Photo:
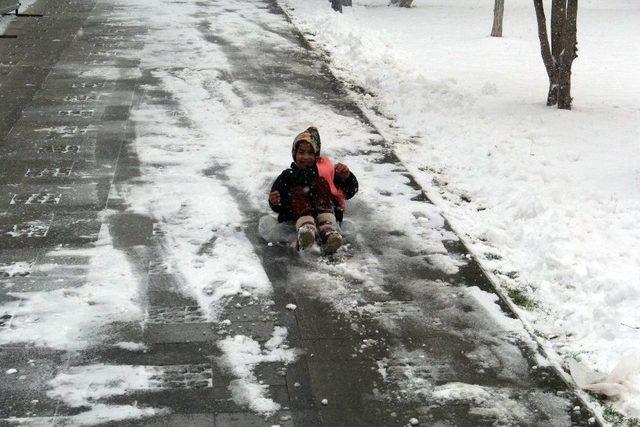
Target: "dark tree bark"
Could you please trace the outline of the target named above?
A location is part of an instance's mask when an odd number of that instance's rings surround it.
[[[566,12],[566,0],[552,0],[551,7],[551,21],[550,25],[551,31],[551,51],[554,58],[558,58],[562,50],[561,45],[562,34]]]
[[[494,11],[493,24],[491,34],[492,37],[502,37],[503,24],[504,8],[504,0],[495,0],[494,7]]]
[[[558,71],[558,108],[563,109],[571,109],[572,100],[571,93],[571,71],[573,62],[577,57],[577,20],[578,0],[568,0],[567,11],[563,24],[563,37],[562,50],[559,56],[560,58]]]
[[[332,8],[335,11],[342,13],[342,4],[341,0],[330,0]]]
[[[538,26],[538,33],[540,41],[541,53],[549,79],[549,89],[547,99],[547,106],[557,105],[561,109],[571,109],[572,98],[570,94],[571,84],[571,70],[572,64],[577,55],[577,20],[578,0],[552,0],[551,23],[551,42],[547,33],[546,19],[542,0],[533,0]]]
[[[352,0],[341,0],[342,6],[352,6]]]
[[[557,105],[557,75],[556,66],[549,42],[546,26],[546,17],[542,0],[534,0],[534,5],[536,12],[538,31],[541,49],[541,53],[548,76],[549,80],[549,88],[547,100],[547,105]]]
[[[389,5],[392,6],[404,7],[409,8],[412,6],[413,0],[391,0]]]

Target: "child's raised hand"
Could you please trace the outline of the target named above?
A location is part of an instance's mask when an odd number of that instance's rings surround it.
[[[281,197],[279,191],[273,191],[269,193],[269,201],[272,205],[276,206],[280,205],[281,201]]]
[[[341,178],[345,179],[349,177],[350,173],[350,171],[347,165],[341,163],[337,163],[335,166],[335,173]]]

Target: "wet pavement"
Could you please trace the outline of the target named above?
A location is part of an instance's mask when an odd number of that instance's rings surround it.
[[[106,229],[112,247],[125,254],[136,275],[144,321],[113,321],[96,332],[102,339],[76,350],[63,350],[16,341],[0,346],[0,423],[36,425],[74,425],[88,406],[73,406],[48,391],[55,376],[101,365],[142,367],[155,372],[150,386],[96,399],[100,404],[168,408],[167,413],[140,419],[101,419],[107,425],[257,426],[262,425],[390,426],[405,425],[414,417],[423,425],[589,425],[590,414],[554,369],[547,366],[533,344],[500,327],[463,290],[472,286],[493,293],[490,282],[445,222],[436,226],[444,236],[448,255],[461,261],[456,272],[446,272],[429,261],[429,253],[409,249],[401,231],[390,230],[373,215],[373,207],[363,202],[355,208],[362,225],[343,258],[323,260],[296,257],[285,245],[266,246],[257,233],[257,222],[264,211],[254,209],[246,193],[234,187],[221,163],[206,173],[229,188],[245,219],[244,233],[253,246],[275,290],[271,301],[237,295],[226,299],[220,319],[231,319],[227,325],[211,321],[194,300],[179,289],[185,278],[171,268],[166,259],[168,240],[161,221],[129,210],[128,188],[145,180],[135,148],[137,122],[130,115],[141,105],[154,105],[173,114],[188,127],[188,118],[182,119],[179,102],[160,85],[152,70],[144,68],[131,53],[143,49],[147,27],[113,22],[111,17],[125,8],[112,2],[53,1],[36,3],[28,12],[45,14],[43,18],[18,19],[7,30],[19,38],[0,40],[0,266],[5,268],[0,275],[0,334],[9,334],[25,321],[18,292],[70,292],[87,284],[88,258],[82,249],[90,250]],[[257,6],[282,25],[266,29],[302,49],[294,52],[263,44],[248,49],[240,40],[225,39],[205,24],[199,28],[204,39],[224,52],[233,71],[228,80],[240,82],[266,98],[283,90],[314,98],[336,113],[358,120],[374,134],[378,133],[350,98],[344,86],[329,73],[323,57],[309,50],[302,36],[289,27],[278,5],[267,1]],[[304,350],[294,364],[262,363],[255,373],[282,409],[270,417],[259,416],[234,400],[228,386],[235,378],[219,366],[219,339],[229,335],[244,334],[262,343],[270,339],[275,326],[287,326],[289,346]],[[375,261],[379,283],[369,288],[349,274],[339,278],[357,303],[342,310],[299,281],[302,270],[335,277],[341,263],[355,265]],[[414,203],[430,203],[384,140],[378,137],[367,151],[352,152],[390,170]],[[218,2],[201,2],[203,15],[219,8],[221,13],[235,13]],[[144,353],[114,346],[118,342],[145,343]],[[7,273],[15,263],[25,266],[23,271]],[[500,305],[508,317],[513,317],[504,303]]]

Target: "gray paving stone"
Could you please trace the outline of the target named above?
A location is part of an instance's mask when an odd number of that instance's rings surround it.
[[[424,423],[422,416],[414,410],[410,410],[398,405],[398,407],[385,403],[380,402],[377,406],[373,403],[365,408],[359,407],[342,407],[335,409],[330,401],[328,407],[320,409],[320,419],[323,426],[364,426],[405,427],[410,425],[409,420],[412,418],[416,418],[421,421],[420,426],[478,426],[486,424],[477,424],[477,421],[471,424],[467,424],[463,421],[458,421],[454,424],[442,424],[429,420],[430,422]]]
[[[172,427],[176,426],[195,427],[215,427],[215,414],[171,414],[168,415],[143,419],[132,421],[122,421],[115,423],[108,423],[104,426],[112,426],[153,427]]]
[[[287,386],[287,378],[288,366],[282,363],[262,363],[255,367],[254,373],[255,373],[257,379],[268,385],[272,385]]]
[[[194,323],[202,323],[207,321],[206,317],[200,308],[200,307],[193,305],[181,306],[152,306],[148,308],[145,320],[146,324],[171,324]]]
[[[78,93],[85,93],[89,91],[109,92],[114,91],[123,91],[131,93],[135,90],[136,81],[132,79],[130,80],[108,80],[98,77],[62,77],[58,78],[47,79],[42,90],[60,93],[67,93],[71,95]]]
[[[120,342],[143,342],[144,338],[144,331],[141,323],[137,321],[128,322],[115,321],[104,325],[100,328],[95,330],[95,336],[100,340],[95,345],[103,345],[110,346]]]
[[[328,399],[333,408],[362,408],[366,401],[372,398],[373,386],[377,383],[382,383],[382,378],[377,371],[378,367],[373,361],[338,362],[334,361],[322,362],[309,358],[309,372],[311,384],[314,390],[315,406],[320,408],[322,399]],[[336,384],[341,385],[336,388]]]
[[[332,311],[329,307],[310,301],[303,301],[298,307],[295,314],[301,329],[302,339],[317,339],[328,338],[335,339],[352,337],[357,332],[353,329],[359,325],[347,316]]]
[[[290,407],[297,410],[309,410],[316,407],[316,399],[314,396],[315,391],[312,386],[309,371],[309,355],[302,355],[297,358],[295,362],[286,366],[286,380],[290,401]]]
[[[248,304],[247,298],[238,296],[236,296],[226,301],[222,311],[221,318],[225,319],[227,318],[234,321],[264,321],[268,320],[275,321],[279,316],[274,306],[271,301],[257,300],[250,300],[251,305]]]
[[[192,307],[197,303],[189,296],[181,294],[178,287],[174,287],[167,291],[148,290],[146,293],[146,297],[149,305],[155,309],[164,309],[184,313],[184,307]],[[181,282],[175,281],[169,282],[171,275],[160,275],[168,281],[164,282],[169,286],[169,283],[176,285]],[[151,274],[150,277],[160,276],[155,274]],[[177,323],[186,323],[181,320]],[[165,323],[172,323],[169,321]]]
[[[95,145],[99,132],[103,131],[107,126],[103,123],[97,124],[93,123],[82,125],[52,125],[48,123],[41,123],[36,126],[28,125],[18,122],[14,127],[9,135],[4,139],[5,143],[0,149],[4,153],[10,153],[15,151],[16,146],[26,146],[28,149],[30,145],[42,145],[46,143],[52,144],[56,143],[61,144],[63,143],[84,146],[91,146]],[[24,160],[32,160],[30,157]]]
[[[217,341],[220,337],[218,330],[217,324],[211,323],[183,323],[181,324],[146,324],[144,332],[144,341],[152,344],[165,343],[194,343],[212,341]]]
[[[105,113],[106,106],[101,104],[94,105],[88,108],[80,108],[70,103],[63,103],[50,106],[34,104],[22,111],[21,122],[27,125],[32,122],[37,123],[45,120],[53,125],[77,125],[84,126],[95,121],[100,121]]]
[[[43,416],[54,416],[57,402],[46,395],[47,383],[55,377],[60,367],[65,365],[68,356],[65,352],[35,347],[14,347],[0,346],[0,418],[5,418],[11,416],[20,417]],[[11,374],[5,373],[10,369],[16,369],[17,373]]]
[[[148,279],[148,283],[147,288],[149,292],[175,293],[175,290],[178,289],[179,283],[179,278],[172,274],[156,273],[151,273],[147,275]],[[150,305],[155,306],[162,306],[162,304],[155,302],[151,302]]]
[[[110,231],[114,238],[113,244],[114,248],[121,248],[130,246],[147,245],[152,234],[153,226],[153,219],[142,215],[130,213],[120,213],[110,217]]]
[[[308,355],[314,355],[314,360],[323,361],[346,361],[361,360],[365,359],[370,360],[380,360],[387,356],[389,351],[388,344],[378,339],[370,338],[354,339],[352,337],[349,339],[304,339],[299,343]]]
[[[174,343],[148,344],[148,351],[144,353],[145,359],[144,364],[157,366],[185,363],[210,363],[212,367],[216,385],[222,382],[228,383],[233,377],[220,369],[216,364],[215,357],[221,356],[221,352],[216,343],[212,342],[182,343]]]
[[[275,325],[275,323],[271,321],[263,321],[243,322],[231,321],[231,325],[223,328],[231,335],[245,335],[250,337],[257,341],[262,342],[268,341],[272,337]]]
[[[87,283],[83,278],[71,277],[39,277],[15,277],[8,279],[0,280],[0,288],[7,292],[44,292],[53,291],[61,289],[71,289],[83,286]]]
[[[236,405],[231,398],[231,394],[226,385],[222,387],[218,387],[199,389],[174,389],[146,391],[136,391],[123,396],[116,396],[104,400],[105,403],[116,404],[131,404],[136,401],[138,405],[160,408],[170,406],[176,414],[195,414],[229,412],[236,412],[244,410]]]
[[[282,411],[270,417],[261,417],[261,416],[249,413],[221,413],[216,415],[215,418],[216,427],[270,427],[276,425],[283,427],[292,427],[295,425],[293,420],[294,416],[290,411]]]
[[[5,249],[0,248],[0,282],[6,279],[12,277],[7,269],[5,272],[5,268],[17,263],[26,263],[30,265],[33,265],[39,257],[43,256],[43,250],[31,248]]]
[[[89,162],[95,162],[97,142],[95,138],[61,139],[60,140],[40,138],[35,140],[24,140],[16,142],[8,141],[2,148],[2,152],[5,159],[10,159],[39,161],[46,160],[55,162],[58,161],[64,161],[83,160]]]
[[[38,247],[34,242],[42,241],[46,239],[49,234],[54,218],[53,213],[40,213],[20,215],[20,217],[10,216],[5,212],[0,217],[0,247],[8,249],[27,247]]]
[[[35,212],[51,212],[74,209],[79,210],[85,208],[93,210],[101,208],[106,202],[106,192],[102,189],[108,184],[104,182],[89,182],[83,179],[81,182],[70,185],[54,183],[24,183],[16,185],[0,185],[0,209],[5,209],[12,214],[24,211]]]

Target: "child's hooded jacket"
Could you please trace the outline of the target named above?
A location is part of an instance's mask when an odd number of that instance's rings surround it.
[[[291,209],[291,188],[297,186],[310,187],[318,176],[322,176],[329,182],[334,199],[335,213],[337,221],[342,221],[346,200],[351,198],[358,192],[358,180],[352,172],[347,178],[342,178],[335,174],[334,166],[328,158],[319,157],[321,145],[319,133],[315,127],[310,127],[295,137],[292,147],[292,156],[294,160],[299,144],[304,141],[310,143],[318,159],[313,167],[301,169],[293,162],[289,169],[284,170],[276,180],[271,188],[271,192],[278,191],[281,198],[280,205],[274,205],[270,203],[270,207],[278,214],[278,221],[282,222],[295,219]]]
[[[291,188],[299,185],[305,187],[310,187],[319,174],[318,168],[317,164],[312,167],[301,169],[293,162],[290,167],[282,172],[276,180],[271,188],[271,192],[276,191],[280,192],[280,205],[274,205],[270,203],[271,209],[278,213],[278,221],[282,222],[295,219],[291,209]],[[358,182],[356,176],[351,172],[348,178],[344,179],[334,174],[333,181],[336,188],[342,191],[346,200],[351,198],[358,192]],[[344,211],[344,207],[334,195],[334,209],[337,221],[342,221]]]

